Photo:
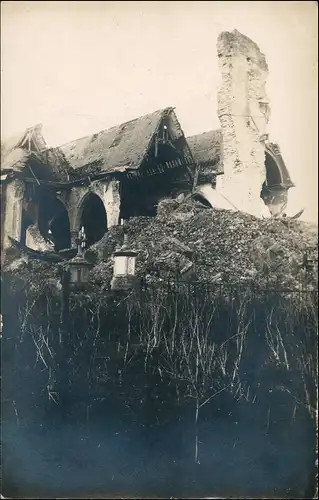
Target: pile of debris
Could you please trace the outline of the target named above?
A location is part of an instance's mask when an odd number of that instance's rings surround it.
[[[158,207],[158,214],[155,218],[149,217],[135,217],[126,221],[125,229],[130,247],[138,252],[136,263],[136,275],[147,283],[176,280],[206,283],[219,283],[237,285],[248,285],[284,287],[298,290],[306,284],[308,288],[317,290],[318,270],[318,240],[317,227],[297,220],[285,219],[260,219],[244,213],[229,210],[208,208],[200,203],[180,196],[176,199],[163,200]],[[54,280],[57,285],[60,267],[67,264],[67,259],[49,252],[24,251],[13,246],[10,258],[8,252],[5,270],[17,277],[32,274],[34,284],[38,273],[46,281]],[[87,250],[85,256],[93,265],[91,272],[92,284],[103,290],[109,289],[113,272],[113,252],[122,245],[124,237],[124,226],[117,226],[108,231],[101,240]]]
[[[317,279],[317,231],[298,221],[285,221],[273,219],[260,219],[244,213],[218,209],[210,209],[189,199],[179,201],[170,199],[160,202],[157,218],[143,217],[132,218],[125,224],[130,246],[138,252],[136,271],[138,277],[144,277],[148,283],[177,277],[182,280],[217,283],[273,285],[298,289],[308,280],[308,285],[316,287]],[[123,242],[123,227],[118,227],[109,231],[88,253],[97,263],[92,272],[92,278],[107,287],[112,275],[112,255],[116,247]],[[306,251],[309,260],[315,263],[311,278],[306,277],[304,258]]]

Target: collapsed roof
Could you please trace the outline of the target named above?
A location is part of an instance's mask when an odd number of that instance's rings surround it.
[[[42,134],[42,124],[36,125],[13,137],[1,141],[1,170],[7,172],[21,172],[31,157],[43,166],[36,171],[40,179],[46,178],[49,173],[57,180],[66,181],[73,177],[84,176],[91,172],[92,168],[101,173],[112,173],[138,169],[146,158],[162,123],[165,118],[170,122],[170,132],[174,139],[181,139],[188,151],[190,160],[201,165],[201,175],[223,174],[222,134],[220,129],[210,131],[185,138],[173,107],[165,108],[113,127],[67,143],[56,148],[48,148]],[[287,187],[293,186],[289,173],[283,160],[277,144],[267,143],[266,152],[279,166],[283,184]]]
[[[58,147],[47,150],[43,153],[43,157],[47,158],[50,151],[58,151],[62,162],[64,162],[66,168],[71,172],[80,174],[84,174],[90,169],[87,167],[94,167],[101,173],[105,173],[120,172],[128,170],[135,170],[139,168],[149,151],[155,135],[158,131],[163,119],[167,118],[172,124],[170,133],[174,135],[174,139],[185,138],[174,111],[174,108],[168,107],[129,121],[122,124],[76,140],[67,143]]]
[[[42,134],[42,124],[37,124],[37,125],[30,127],[19,133],[7,138],[1,139],[1,170],[8,171],[20,171],[24,166],[31,153],[40,151],[48,147]]]

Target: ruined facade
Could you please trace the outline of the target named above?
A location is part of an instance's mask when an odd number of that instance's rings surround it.
[[[223,157],[224,175],[218,179],[218,188],[222,194],[232,201],[237,208],[257,216],[263,215],[265,207],[260,198],[260,192],[266,180],[265,157],[265,142],[267,138],[267,126],[270,115],[270,109],[265,87],[268,74],[268,67],[264,56],[260,51],[257,45],[247,37],[236,31],[230,32],[223,32],[218,36],[217,48],[222,81],[221,87],[218,93],[218,114],[221,125],[223,148]]]
[[[184,189],[191,184],[191,172],[190,167],[193,163],[191,152],[178,121],[173,108],[166,108],[118,126],[55,148],[38,148],[34,127],[23,133],[17,142],[5,143],[2,152],[1,198],[2,202],[2,244],[5,249],[11,244],[11,238],[35,250],[52,250],[59,251],[75,247],[75,240],[80,228],[84,227],[89,246],[99,240],[109,228],[119,224],[120,220],[136,215],[156,215],[156,207],[161,198],[171,195],[172,190]],[[23,140],[27,133],[29,140]]]
[[[81,226],[86,230],[88,247],[100,239],[108,229],[119,224],[121,219],[142,215],[155,216],[159,201],[166,197],[175,197],[182,192],[197,197],[206,204],[232,210],[241,210],[257,216],[279,215],[287,202],[287,193],[292,184],[278,146],[268,142],[266,128],[269,117],[269,105],[265,90],[268,68],[264,57],[254,43],[246,37],[235,31],[221,34],[218,40],[218,54],[222,76],[222,84],[218,98],[218,112],[222,129],[186,138],[173,108],[167,108],[55,148],[47,148],[39,126],[28,129],[20,135],[1,144],[1,242],[4,249],[11,245],[11,238],[34,250],[52,250],[59,251],[75,247],[75,239]]]
[[[224,161],[222,137],[222,131],[219,129],[192,136],[187,138],[188,143],[192,151],[194,159],[200,166],[197,185],[194,191],[193,196],[209,204],[209,205],[232,210],[239,210],[237,198],[231,195],[225,188],[225,180],[232,181],[232,177],[225,179],[224,168]],[[295,185],[292,182],[278,145],[267,141],[265,144],[265,159],[263,165],[265,176],[262,186],[257,186],[255,194],[257,209],[262,202],[260,213],[257,216],[278,216],[284,212],[288,199],[288,190]],[[245,212],[249,212],[249,206],[245,203],[247,199],[246,197],[240,210]],[[247,177],[247,173],[242,172],[242,175]],[[264,205],[266,205],[267,210],[265,214]],[[245,188],[249,186],[248,180]]]

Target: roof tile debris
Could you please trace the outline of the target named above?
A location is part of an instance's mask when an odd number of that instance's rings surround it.
[[[63,145],[58,148],[63,154],[67,163],[74,170],[82,170],[89,165],[97,165],[99,172],[110,172],[128,169],[138,169],[148,150],[151,141],[163,117],[168,113],[173,111],[173,108],[165,108],[127,122],[122,124],[86,137],[78,139]]]

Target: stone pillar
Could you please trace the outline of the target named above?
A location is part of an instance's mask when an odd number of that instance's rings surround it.
[[[9,236],[20,242],[21,236],[22,215],[23,201],[25,187],[23,182],[19,180],[15,180],[8,183],[6,187],[4,214],[3,232],[2,239],[2,247],[5,249],[11,246]]]
[[[239,210],[258,216],[270,214],[260,197],[262,186],[266,178],[265,159],[265,148],[266,128],[269,118],[270,110],[265,90],[268,69],[265,57],[254,42],[234,29],[234,32],[224,32],[219,35],[217,45],[222,82],[218,95],[218,113],[221,125],[223,149],[223,157],[224,175],[218,176],[216,188]]]
[[[73,187],[70,191],[66,200],[64,201],[67,209],[69,219],[70,227],[70,245],[72,249],[78,249],[75,241],[78,236],[79,230],[80,229],[79,224],[79,206],[81,199],[85,194],[87,192],[87,188],[79,187]]]
[[[120,210],[121,199],[120,198],[120,182],[117,180],[113,180],[103,185],[102,196],[105,209],[107,217],[107,223],[108,229],[119,224]]]

